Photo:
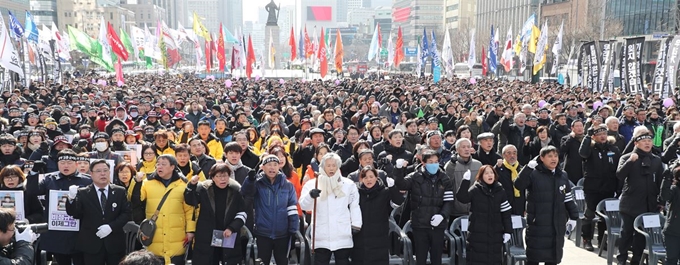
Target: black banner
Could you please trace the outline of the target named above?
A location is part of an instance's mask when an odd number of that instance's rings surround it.
[[[677,73],[678,65],[680,61],[680,37],[674,38],[669,46],[669,51],[668,49],[666,64],[667,62],[667,77],[669,82],[669,86],[670,94],[674,92],[676,85]]]
[[[621,87],[621,91],[625,93],[629,93],[626,79],[627,75],[626,69],[625,64],[626,66],[626,60],[625,60],[627,52],[625,42],[621,47],[619,55],[620,60],[619,63],[620,77]]]
[[[611,43],[610,46],[610,50],[612,54],[610,61],[609,71],[608,76],[609,74],[608,81],[608,91],[613,94],[615,85],[614,84],[614,74],[617,64],[617,53],[615,50],[615,43]]]
[[[601,49],[601,55],[600,69],[601,71],[599,81],[599,91],[602,92],[607,91],[609,84],[609,77],[611,68],[610,65],[611,65],[612,51],[611,47],[613,46],[614,42],[606,41],[600,41]]]
[[[626,53],[621,55],[624,59],[625,63],[626,76],[621,79],[626,78],[627,91],[632,95],[641,94],[645,97],[646,95],[641,74],[642,48],[644,43],[645,37],[639,37],[637,38],[628,38],[625,43],[626,47]]]
[[[664,40],[662,42],[661,40],[656,63],[656,68],[654,73],[653,86],[653,93],[659,95],[662,99],[667,97],[669,92],[668,89],[666,70],[667,70],[666,59],[669,47],[673,38],[671,35]]]
[[[596,44],[595,42],[588,42],[586,45],[586,51],[585,56],[586,64],[588,68],[587,81],[587,86],[589,90],[595,92],[598,88],[597,83],[598,85],[599,74],[598,61],[597,57]]]
[[[584,85],[585,87],[584,70],[584,66],[585,60],[584,60],[586,48],[586,43],[581,43],[579,50],[577,62],[578,76],[578,85],[583,87]]]

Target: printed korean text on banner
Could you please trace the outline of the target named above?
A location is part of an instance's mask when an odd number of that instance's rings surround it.
[[[621,88],[623,92],[628,93],[628,88],[626,80],[627,80],[627,74],[625,64],[625,58],[627,53],[626,50],[626,44],[622,45],[621,46],[619,54],[619,63],[618,67],[620,71],[620,76]]]
[[[65,231],[79,231],[80,225],[80,220],[76,219],[66,213],[66,205],[68,202],[68,195],[69,191],[55,190],[50,190],[49,194],[48,221],[48,230]]]
[[[24,205],[24,192],[15,190],[5,190],[0,192],[0,208],[9,209],[13,209],[16,214],[16,220],[25,220],[26,218],[25,210]]]
[[[581,43],[581,47],[580,45],[579,50],[577,61],[577,68],[578,78],[577,83],[580,87],[585,85],[584,72],[584,64],[585,60],[586,48],[587,48],[586,43]]]
[[[600,92],[607,91],[609,84],[608,84],[610,68],[610,64],[612,52],[611,46],[615,43],[607,41],[601,41],[600,44],[601,44],[600,69],[599,81],[599,86],[598,88]]]
[[[592,59],[591,54],[595,53],[595,42],[589,42],[585,44],[584,65],[585,66],[587,66],[588,70],[585,74],[584,79],[587,88],[591,91],[596,91],[596,86],[595,88],[593,77],[594,77],[593,70],[593,63],[594,63]]]
[[[677,71],[680,60],[680,36],[675,36],[671,42],[667,56],[667,61],[666,59],[667,67],[667,77],[669,81],[670,90],[672,91],[675,89],[676,85]]]
[[[653,93],[658,95],[662,98],[667,98],[669,93],[667,85],[666,72],[667,68],[666,63],[666,59],[670,44],[673,38],[670,36],[660,42],[656,66],[654,74],[653,85]]]
[[[624,59],[625,63],[624,67],[626,68],[626,76],[621,78],[626,78],[626,84],[628,87],[627,91],[631,94],[634,95],[641,93],[644,95],[643,83],[641,73],[641,61],[643,44],[645,39],[644,37],[639,37],[635,38],[630,38],[626,39],[625,43],[626,47],[626,53],[621,55]]]

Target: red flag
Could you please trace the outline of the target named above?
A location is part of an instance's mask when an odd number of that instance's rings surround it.
[[[326,49],[325,44],[324,30],[322,26],[321,30],[321,34],[319,47],[318,52],[318,56],[320,67],[320,74],[323,79],[327,73],[328,68],[327,57],[327,53]]]
[[[296,44],[294,30],[292,26],[291,28],[289,40],[289,44],[291,48],[291,61],[294,61],[297,56],[297,49]]]
[[[168,63],[168,67],[173,67],[173,66],[181,61],[181,56],[179,52],[179,49],[174,49],[166,48],[168,56],[167,59]]]
[[[379,22],[377,25],[378,42],[378,49],[379,47],[378,51],[380,51],[380,49],[382,46],[382,36]]]
[[[307,32],[306,26],[305,25],[304,34],[304,42],[305,46],[306,58],[310,58],[309,57],[314,55],[315,51],[314,51],[312,42],[311,41]]]
[[[341,34],[339,30],[340,29],[336,29],[336,37],[335,50],[334,55],[335,53],[335,64],[336,70],[338,73],[342,73],[342,67],[344,51]]]
[[[119,87],[124,85],[124,80],[122,66],[120,59],[120,56],[114,66],[115,68],[117,84]]]
[[[211,51],[211,42],[207,40],[205,40],[205,49],[206,67],[206,73],[209,73],[212,66],[211,63],[211,56],[212,58]]]
[[[107,34],[106,36],[109,43],[112,48],[112,51],[117,55],[124,60],[128,60],[128,53],[125,47],[110,23],[108,21],[107,24]]]
[[[225,71],[226,59],[225,49],[224,36],[223,28],[221,22],[220,24],[220,28],[219,37],[217,41],[217,56],[219,65],[219,69],[220,73]]]
[[[487,60],[484,47],[483,45],[482,48],[481,60],[482,68],[482,76],[486,76],[487,70],[487,65],[486,60]]]
[[[401,27],[399,25],[398,34],[398,35],[396,43],[394,60],[394,64],[397,69],[399,65],[404,58],[405,57],[403,43],[403,39]]]
[[[256,59],[252,42],[251,37],[252,36],[249,36],[248,41],[247,53],[246,64],[246,74],[249,80],[251,76],[252,75],[253,65],[256,61]]]

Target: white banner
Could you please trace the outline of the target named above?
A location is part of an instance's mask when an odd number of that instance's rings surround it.
[[[26,216],[25,217],[24,204],[24,195],[23,191],[11,190],[0,191],[0,208],[9,209],[13,209],[16,213],[16,220],[25,220]]]
[[[16,50],[11,42],[10,35],[8,31],[3,18],[0,13],[0,66],[16,73],[23,78],[24,73],[19,64],[19,57]]]
[[[80,220],[74,218],[66,213],[66,205],[68,202],[68,191],[56,190],[50,190],[49,196],[48,219],[48,230],[65,231],[79,231],[80,225]]]

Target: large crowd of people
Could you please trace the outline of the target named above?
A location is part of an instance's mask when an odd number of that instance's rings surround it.
[[[238,237],[249,231],[257,241],[257,257],[262,264],[288,264],[296,254],[293,243],[298,233],[309,236],[315,264],[371,264],[388,264],[390,218],[400,226],[411,225],[416,264],[441,264],[447,230],[455,218],[468,216],[467,255],[468,264],[502,264],[503,246],[513,235],[512,215],[526,218],[526,264],[559,264],[562,260],[566,234],[580,214],[572,188],[581,185],[586,204],[582,230],[582,246],[592,252],[595,238],[603,249],[604,223],[594,223],[598,203],[607,198],[620,198],[621,237],[618,243],[618,264],[639,264],[646,239],[634,229],[633,220],[642,213],[663,213],[666,217],[663,232],[667,253],[665,264],[677,265],[680,254],[680,223],[677,216],[680,205],[680,163],[675,162],[680,155],[680,112],[672,99],[665,100],[656,95],[631,95],[617,88],[611,92],[593,92],[585,88],[548,83],[533,84],[520,81],[444,79],[435,84],[431,78],[393,75],[329,81],[268,79],[236,80],[204,79],[185,73],[174,75],[129,75],[124,86],[114,86],[115,80],[93,76],[43,82],[3,90],[0,99],[0,194],[20,196],[24,203],[4,204],[0,210],[0,241],[6,249],[0,263],[33,264],[33,248],[47,252],[53,264],[177,264],[240,264],[245,252]],[[18,222],[47,223],[50,228],[37,239],[31,229],[18,230]],[[139,240],[131,247],[126,240],[124,227],[131,221],[139,226]],[[390,216],[396,206],[401,208],[401,216]],[[23,209],[6,210],[19,204]]]

